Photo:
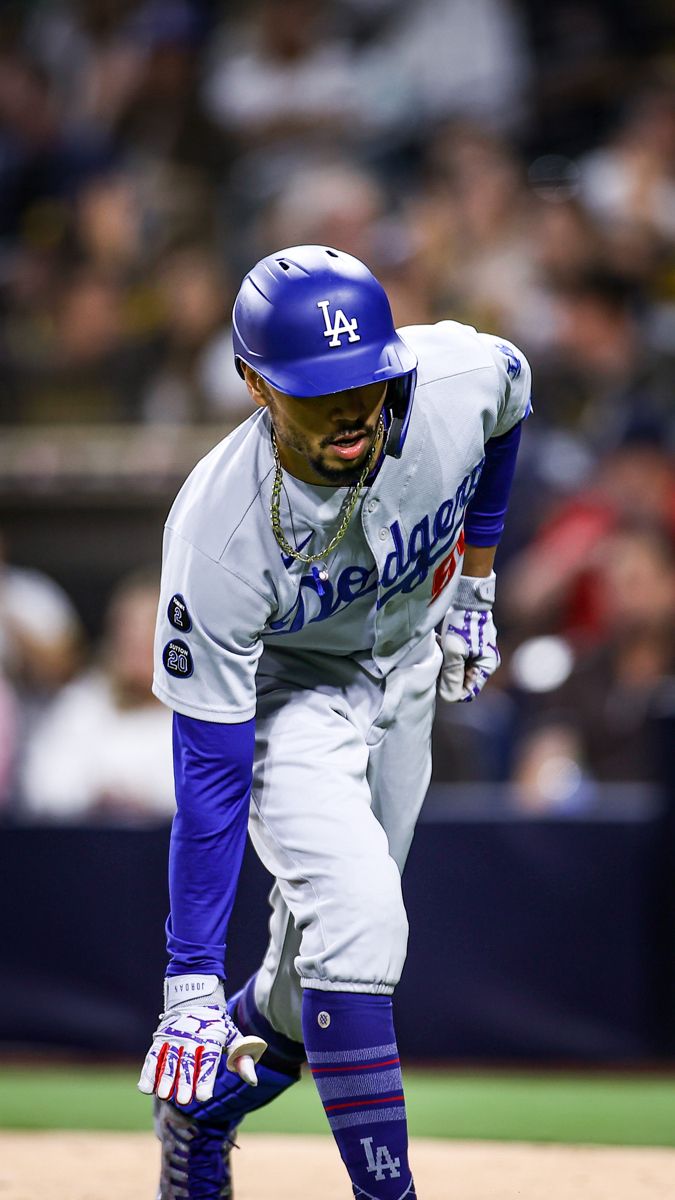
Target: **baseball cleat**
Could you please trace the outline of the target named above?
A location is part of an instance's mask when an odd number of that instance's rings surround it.
[[[155,1106],[155,1131],[161,1144],[161,1172],[157,1200],[233,1200],[233,1191],[230,1158],[236,1126],[225,1129],[199,1123],[167,1102],[157,1100]]]

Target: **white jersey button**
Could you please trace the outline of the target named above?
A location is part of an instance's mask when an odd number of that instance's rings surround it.
[[[377,504],[377,500],[373,499],[368,502],[367,507],[367,512],[372,513],[376,510]]]
[[[387,528],[381,528],[379,531],[378,536],[381,541],[386,541],[389,532]]]

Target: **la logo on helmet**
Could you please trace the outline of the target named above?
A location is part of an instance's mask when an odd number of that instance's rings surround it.
[[[358,327],[357,318],[348,319],[342,309],[336,309],[334,321],[332,325],[329,312],[330,300],[317,301],[317,306],[322,310],[326,327],[324,333],[324,337],[331,338],[327,345],[332,348],[337,348],[342,346],[341,336],[346,334],[350,343],[361,341],[360,336],[356,331]]]

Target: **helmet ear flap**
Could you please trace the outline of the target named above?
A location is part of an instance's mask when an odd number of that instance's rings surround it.
[[[403,420],[398,417],[392,417],[387,431],[387,435],[384,449],[386,454],[396,458],[400,458],[403,444],[402,438],[403,426]]]
[[[416,381],[417,371],[413,371],[389,381],[385,406],[389,415],[387,434],[385,445],[385,453],[396,458],[400,457],[403,449],[408,427]]]

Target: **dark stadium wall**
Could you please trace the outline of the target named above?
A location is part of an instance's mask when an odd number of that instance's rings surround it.
[[[432,790],[431,803],[417,831],[404,883],[412,933],[408,961],[394,1004],[401,1051],[408,1059],[540,1063],[639,1063],[666,1059],[673,1050],[671,883],[672,814],[650,802],[589,818],[480,817],[441,815]],[[141,1055],[160,1006],[164,959],[162,930],[167,908],[166,865],[168,829],[3,828],[0,903],[5,914],[4,981],[0,996],[0,1038],[6,1048],[72,1049],[97,1055]],[[271,881],[248,848],[230,933],[227,960],[232,987],[238,986],[259,963],[266,939],[266,895]]]

